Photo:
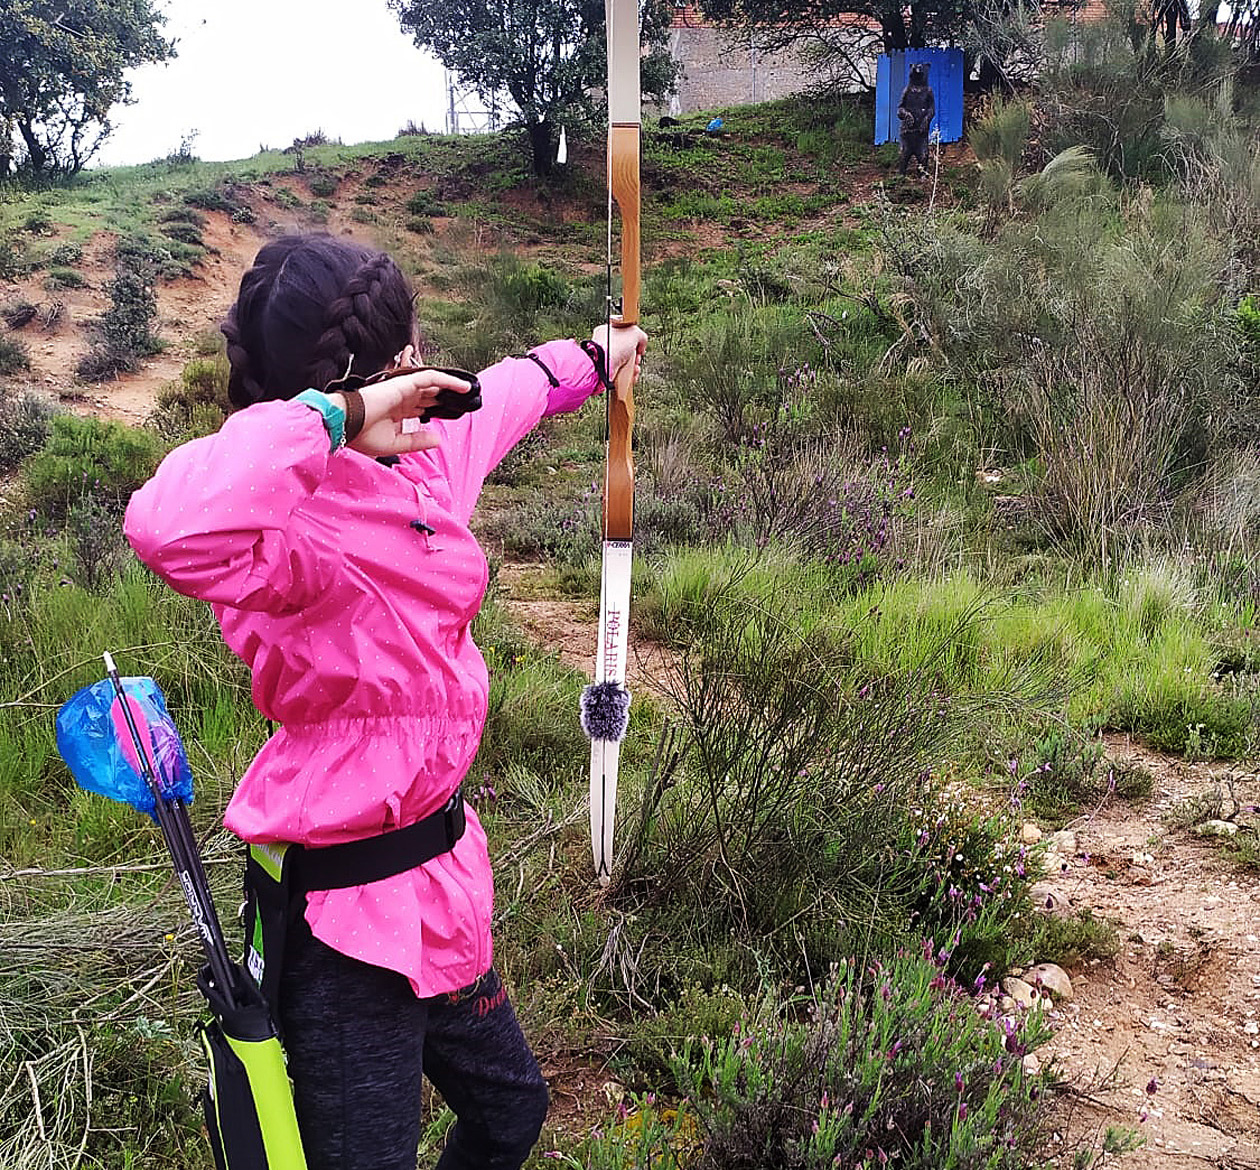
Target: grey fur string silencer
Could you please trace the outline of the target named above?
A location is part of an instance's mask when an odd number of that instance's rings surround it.
[[[588,685],[583,691],[580,704],[580,720],[583,729],[591,739],[619,742],[624,738],[627,729],[631,694],[623,685],[615,682],[604,682]]]

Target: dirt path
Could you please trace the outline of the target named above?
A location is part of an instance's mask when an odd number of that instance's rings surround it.
[[[1107,743],[1112,757],[1136,759],[1155,775],[1155,793],[1143,807],[1114,801],[1076,825],[1076,852],[1054,883],[1076,906],[1119,922],[1121,950],[1112,964],[1096,961],[1071,973],[1074,998],[1055,1012],[1056,1036],[1036,1054],[1044,1061],[1051,1056],[1076,1087],[1081,1114],[1102,1131],[1109,1125],[1131,1127],[1145,1137],[1146,1145],[1120,1162],[1130,1170],[1187,1170],[1209,1166],[1229,1170],[1260,1169],[1260,878],[1228,861],[1213,844],[1164,822],[1172,807],[1211,788],[1225,769],[1170,760],[1116,736]],[[1245,805],[1260,800],[1260,786],[1254,773],[1239,782],[1236,793]]]

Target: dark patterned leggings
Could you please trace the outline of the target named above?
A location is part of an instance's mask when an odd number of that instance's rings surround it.
[[[280,994],[280,1013],[298,1117],[309,1170],[415,1170],[420,1135],[422,1076],[428,1076],[457,1117],[437,1166],[439,1170],[519,1170],[535,1144],[547,1111],[548,1089],[494,969],[464,992],[417,1000],[405,976],[346,957],[313,938],[301,919],[287,940]]]

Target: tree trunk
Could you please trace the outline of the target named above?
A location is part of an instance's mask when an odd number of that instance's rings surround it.
[[[30,123],[18,119],[17,126],[27,147],[29,167],[33,175],[43,175],[47,163],[47,153],[35,133]]]
[[[888,53],[910,47],[904,18],[900,10],[883,10],[880,17],[884,52]]]
[[[556,146],[553,133],[553,126],[547,119],[540,122],[530,122],[528,126],[532,157],[532,168],[535,175],[541,177],[550,176],[555,160]]]

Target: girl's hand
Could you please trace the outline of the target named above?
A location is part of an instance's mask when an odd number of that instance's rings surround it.
[[[637,326],[613,327],[610,332],[608,324],[595,327],[591,339],[603,348],[608,360],[608,373],[610,381],[615,381],[619,373],[629,364],[633,363],[634,381],[638,381],[641,371],[641,361],[647,345],[647,335]]]
[[[360,391],[364,409],[364,420],[360,433],[347,445],[360,453],[372,456],[403,454],[432,448],[441,444],[439,435],[419,422],[422,415],[436,404],[439,390],[470,391],[469,383],[438,370],[426,369],[366,386]],[[334,392],[328,396],[345,410],[345,394]]]

